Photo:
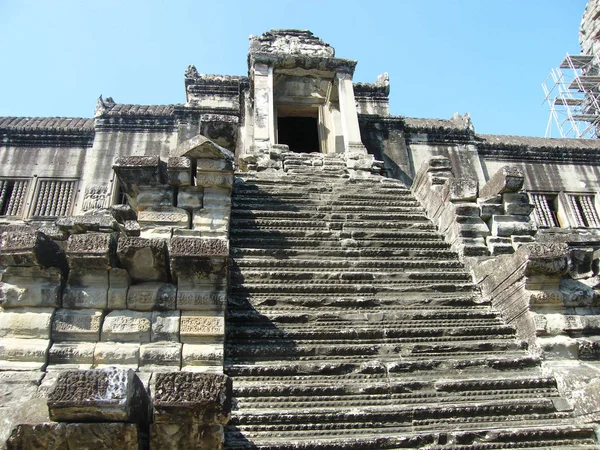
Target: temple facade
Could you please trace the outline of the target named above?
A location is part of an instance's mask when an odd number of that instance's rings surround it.
[[[191,65],[185,71],[185,103],[159,106],[123,104],[100,96],[92,118],[0,118],[0,417],[0,444],[10,448],[218,449],[577,448],[597,448],[596,428],[600,422],[600,140],[556,139],[478,134],[468,113],[441,120],[390,115],[390,79],[384,72],[372,84],[353,80],[356,61],[336,56],[334,48],[306,30],[273,30],[250,38],[247,76],[204,75]],[[589,3],[583,24],[598,23],[596,2]]]

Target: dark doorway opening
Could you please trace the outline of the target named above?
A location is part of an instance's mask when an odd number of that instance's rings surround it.
[[[288,145],[291,151],[303,153],[318,152],[320,151],[318,132],[318,122],[316,117],[278,117],[278,143]]]

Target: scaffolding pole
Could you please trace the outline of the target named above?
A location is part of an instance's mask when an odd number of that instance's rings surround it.
[[[553,68],[542,85],[545,97],[543,103],[548,105],[550,112],[545,134],[546,137],[578,138],[598,138],[600,123],[600,65],[597,57],[586,55],[567,55],[558,68]],[[559,136],[552,136],[555,128]]]

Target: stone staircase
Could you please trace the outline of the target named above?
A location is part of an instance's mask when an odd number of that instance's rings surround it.
[[[529,355],[514,333],[480,297],[462,265],[440,237],[407,187],[399,182],[374,175],[354,179],[347,174],[343,160],[328,155],[296,155],[285,160],[283,172],[241,174],[236,180],[232,197],[231,248],[231,288],[227,317],[225,370],[234,380],[234,412],[225,433],[227,449],[384,449],[413,448],[448,449],[552,448],[596,449],[593,428],[575,423],[569,405],[559,396],[554,379],[541,376],[538,360]]]

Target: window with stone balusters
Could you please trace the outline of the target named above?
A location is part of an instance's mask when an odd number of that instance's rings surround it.
[[[36,193],[30,214],[31,218],[51,217],[64,216],[70,213],[76,186],[76,180],[39,179]]]
[[[567,194],[566,196],[572,213],[574,223],[576,227],[595,228],[600,228],[600,221],[594,203],[594,195]]]
[[[558,194],[540,193],[529,193],[530,200],[534,205],[533,215],[538,227],[560,227],[557,214],[558,208]]]
[[[595,194],[568,193],[560,192],[558,193],[528,193],[531,200],[535,207],[532,214],[539,228],[563,227],[584,228],[600,228],[600,221],[595,204]]]
[[[0,216],[21,217],[23,214],[25,204],[29,185],[29,180],[25,179],[0,179]]]

